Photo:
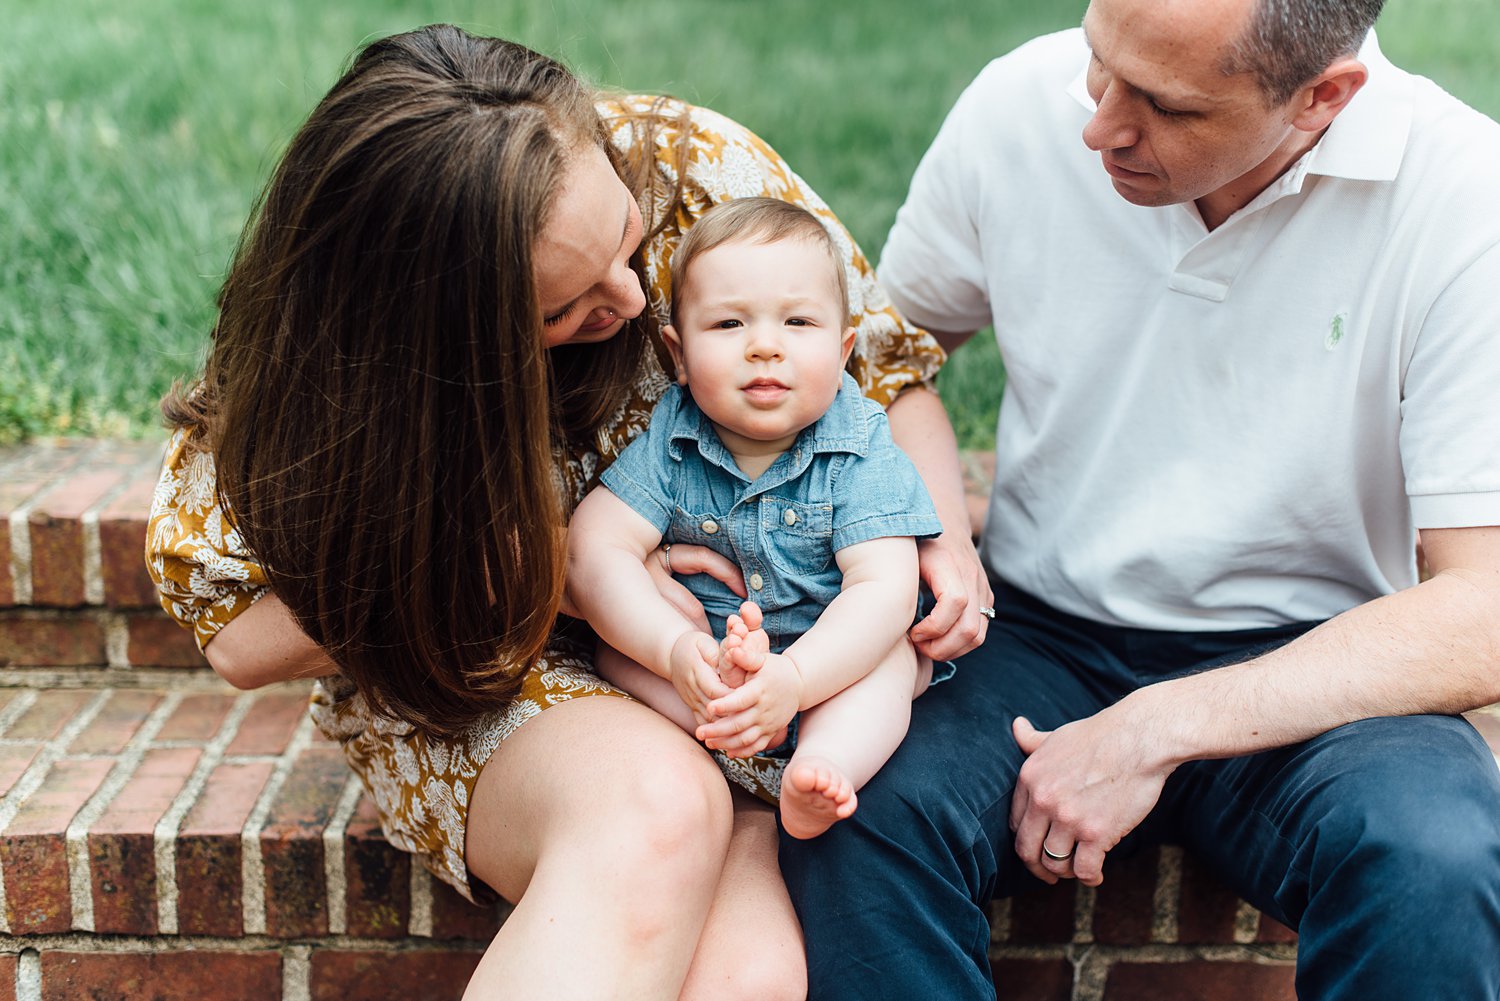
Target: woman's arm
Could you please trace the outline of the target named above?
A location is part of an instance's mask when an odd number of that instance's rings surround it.
[[[983,643],[989,620],[979,610],[993,606],[994,595],[970,536],[970,526],[956,441],[940,398],[923,387],[914,387],[903,392],[887,410],[892,437],[915,466],[929,492],[944,531],[940,536],[918,543],[921,577],[937,600],[932,612],[909,631],[918,651],[935,660],[951,660]]]
[[[220,629],[204,648],[204,654],[217,674],[235,688],[246,690],[281,681],[337,674],[335,665],[324,650],[302,631],[285,605],[273,594],[266,594]]]

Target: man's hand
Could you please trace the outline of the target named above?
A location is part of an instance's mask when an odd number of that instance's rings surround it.
[[[973,544],[969,539],[949,531],[934,539],[923,540],[918,543],[919,572],[921,579],[933,593],[937,603],[929,614],[909,630],[908,635],[919,652],[934,660],[950,660],[978,647],[986,637],[989,621],[979,610],[993,607],[994,595]]]
[[[1035,876],[1051,885],[1061,878],[1075,878],[1090,886],[1100,885],[1105,854],[1142,821],[1156,803],[1173,766],[1153,754],[1140,728],[1121,725],[1116,706],[1049,732],[1038,731],[1024,718],[1017,718],[1012,729],[1019,747],[1029,756],[1021,769],[1011,806],[1010,827],[1016,833],[1016,853]]]
[[[731,757],[747,757],[765,750],[786,727],[797,711],[802,698],[803,682],[795,663],[784,654],[766,654],[764,663],[739,687],[712,702],[708,708],[712,722],[699,727],[696,736],[710,748],[722,750]]]
[[[719,644],[707,633],[690,630],[682,633],[671,648],[669,663],[672,684],[699,724],[714,719],[708,708],[711,702],[730,693],[730,688],[720,680],[717,670]]]

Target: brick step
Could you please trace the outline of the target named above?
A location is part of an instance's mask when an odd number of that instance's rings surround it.
[[[236,693],[209,671],[189,636],[161,613],[140,556],[160,444],[60,441],[0,450],[0,999],[331,999],[455,998],[508,908],[474,908],[385,841],[370,804],[334,746],[320,736],[305,713],[305,685]],[[1032,1001],[1166,998],[1262,1001],[1293,998],[1294,935],[1241,901],[1178,849],[1169,846],[1109,862],[1103,887],[1041,887],[991,908],[991,956],[1000,998]],[[965,454],[971,514],[981,520],[989,475],[986,455]],[[1500,710],[1469,714],[1493,747],[1500,751]]]

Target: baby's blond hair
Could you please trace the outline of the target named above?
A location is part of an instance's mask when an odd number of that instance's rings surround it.
[[[693,224],[676,249],[670,263],[671,307],[673,322],[677,321],[681,295],[689,267],[698,256],[720,246],[737,241],[771,243],[786,239],[799,239],[811,241],[826,250],[836,283],[842,314],[847,319],[849,310],[847,281],[844,268],[834,243],[826,228],[813,213],[797,205],[774,198],[752,197],[721,203],[711,208]]]

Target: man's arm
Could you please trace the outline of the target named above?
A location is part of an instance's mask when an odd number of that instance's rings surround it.
[[[971,540],[969,519],[955,437],[938,395],[918,386],[902,393],[887,410],[892,438],[913,463],[927,488],[944,531],[941,536],[918,543],[921,578],[932,591],[937,602],[931,613],[911,630],[911,638],[919,651],[936,660],[952,659],[980,645],[989,625],[978,609],[993,606],[993,594]],[[973,334],[960,335],[933,333],[946,350],[952,350]]]
[[[1433,576],[1419,585],[1350,609],[1275,651],[1247,662],[1147,686],[1099,713],[1049,733],[1036,733],[1025,720],[1017,720],[1016,737],[1029,756],[1021,771],[1011,813],[1017,852],[1035,874],[1049,882],[1071,875],[1092,886],[1101,882],[1103,858],[1155,805],[1167,776],[1179,765],[1192,760],[1238,756],[1303,741],[1350,722],[1377,716],[1462,712],[1500,700],[1500,527],[1425,530],[1420,537]],[[1076,844],[1074,858],[1060,863],[1041,856],[1042,841],[1057,854]]]

